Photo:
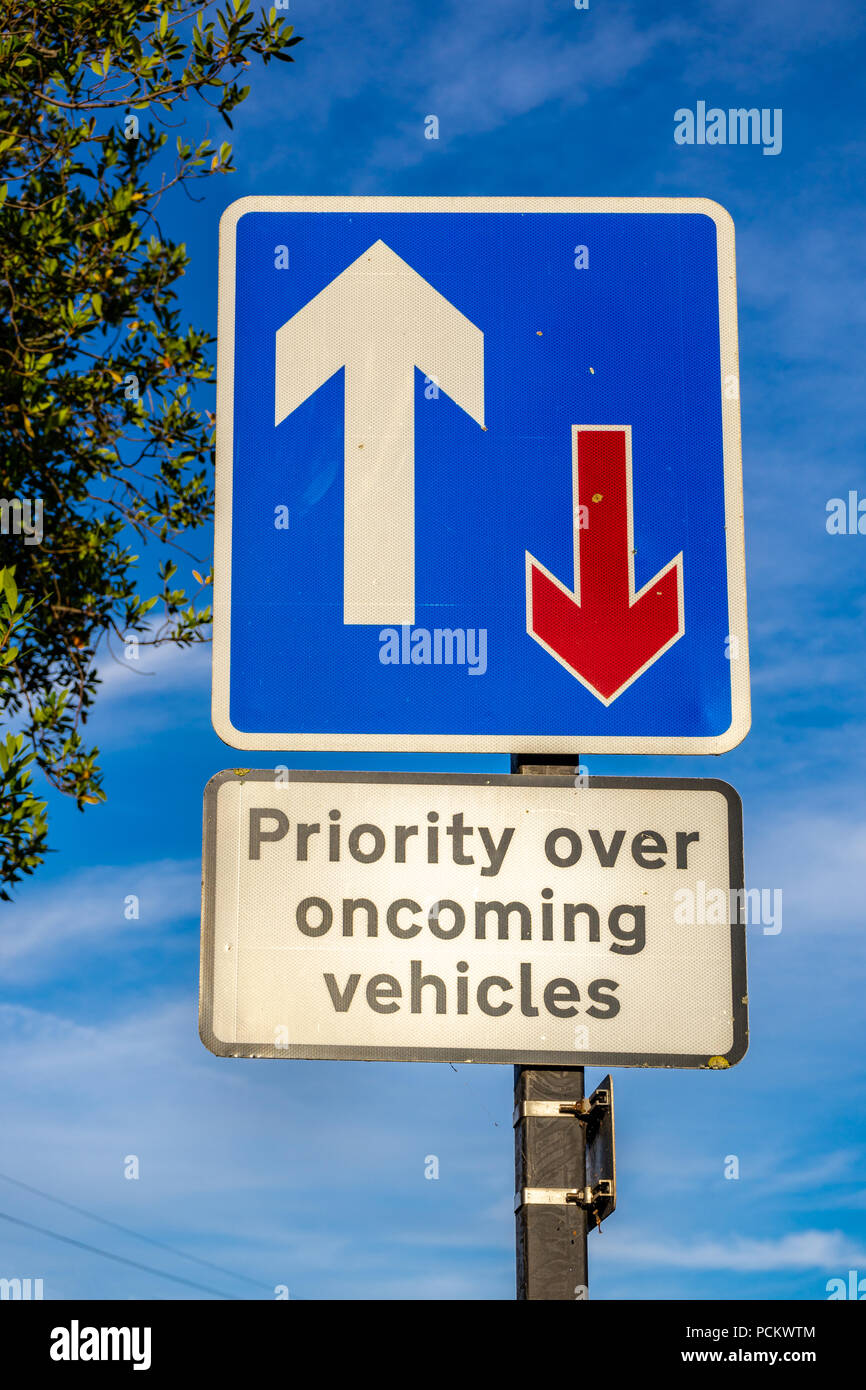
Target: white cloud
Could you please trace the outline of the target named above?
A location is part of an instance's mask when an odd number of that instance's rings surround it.
[[[432,48],[432,79],[424,90],[425,112],[419,110],[394,133],[376,143],[367,162],[367,172],[416,164],[424,158],[430,146],[423,136],[422,115],[435,113],[440,121],[440,139],[443,143],[476,138],[516,120],[549,103],[557,103],[565,109],[583,106],[595,93],[618,86],[646,64],[656,51],[676,35],[674,24],[662,24],[640,30],[628,13],[615,13],[589,37],[575,36],[574,42],[564,42],[556,32],[544,32],[537,23],[533,31],[506,38],[486,25],[465,36],[460,25],[456,37],[449,35]]]
[[[614,1232],[607,1242],[597,1242],[594,1253],[600,1258],[620,1264],[634,1264],[687,1269],[754,1273],[774,1271],[818,1269],[838,1273],[866,1265],[866,1246],[850,1239],[840,1231],[823,1231],[811,1229],[776,1238],[760,1239],[736,1237],[731,1240],[708,1240],[687,1244],[665,1239],[642,1239],[629,1235],[627,1239],[619,1239]]]
[[[814,1195],[836,1183],[849,1182],[853,1179],[862,1162],[862,1152],[857,1149],[841,1149],[805,1162],[800,1152],[791,1153],[785,1160],[775,1151],[768,1156],[764,1165],[759,1162],[756,1166],[755,1177],[762,1185],[765,1200],[783,1192],[809,1191]]]
[[[95,740],[101,748],[117,748],[140,742],[162,730],[190,724],[191,708],[197,708],[202,722],[209,716],[212,648],[209,641],[182,648],[173,643],[154,648],[142,646],[137,659],[114,658],[102,649],[97,667],[100,680],[93,709],[85,729],[85,739]]]
[[[242,165],[259,181],[282,163],[288,121],[303,120],[303,133],[324,131],[336,111],[356,112],[365,129],[372,112],[390,124],[361,165],[355,160],[352,171],[353,192],[361,192],[379,173],[418,163],[431,148],[423,133],[423,116],[436,113],[442,124],[439,146],[495,130],[551,102],[576,109],[594,93],[618,89],[657,59],[664,63],[668,88],[682,87],[683,99],[673,97],[671,110],[692,100],[695,84],[705,83],[711,103],[716,90],[760,106],[777,104],[772,84],[789,77],[796,63],[820,50],[853,40],[865,23],[856,0],[841,0],[829,9],[810,0],[785,0],[785,4],[755,6],[752,0],[710,0],[687,17],[647,17],[647,7],[609,1],[582,13],[571,6],[527,5],[524,0],[500,0],[496,5],[448,3],[420,8],[394,0],[354,10],[349,31],[344,6],[336,0],[323,0],[316,6],[315,27],[296,17],[296,26],[306,37],[290,70],[259,71],[236,143]],[[317,156],[302,137],[292,145],[294,166],[314,170]],[[402,108],[406,116],[394,123],[394,108]]]
[[[162,699],[167,693],[184,692],[200,687],[206,690],[211,674],[211,643],[199,643],[185,649],[171,643],[155,648],[140,646],[138,659],[132,660],[104,654],[98,664],[99,688],[97,696],[97,708],[103,707],[111,700]]]
[[[15,901],[3,907],[4,930],[0,936],[0,968],[6,981],[21,980],[56,974],[65,959],[84,948],[98,948],[101,953],[108,947],[128,949],[146,938],[152,945],[157,934],[177,922],[199,914],[201,871],[199,861],[162,861],[121,866],[95,866],[52,882],[25,883],[19,887]],[[131,894],[138,898],[138,919],[125,917],[126,900]]]
[[[822,815],[816,810],[805,809],[797,814],[764,814],[754,833],[750,834],[747,821],[747,850],[746,857],[748,886],[782,887],[784,895],[784,931],[798,927],[814,932],[817,924],[823,934],[840,929],[861,931],[863,926],[863,882],[866,871],[866,822],[844,816]]]
[[[590,19],[578,11],[566,12],[570,26],[563,28],[562,14],[525,5],[525,0],[503,0],[494,6],[449,4],[406,13],[404,6],[375,5],[355,13],[349,44],[343,7],[325,4],[318,8],[315,41],[299,48],[288,88],[282,74],[261,74],[237,143],[246,168],[260,178],[276,163],[277,152],[261,142],[262,126],[278,131],[287,109],[303,113],[305,128],[322,129],[337,106],[348,107],[362,96],[373,102],[386,96],[401,106],[407,115],[391,132],[377,141],[362,169],[354,168],[353,183],[356,193],[376,171],[405,167],[423,159],[431,144],[424,138],[424,116],[435,113],[441,121],[440,141],[482,135],[551,102],[578,107],[594,92],[619,85],[687,29],[676,20],[639,25],[631,5],[610,5]],[[302,143],[297,158],[305,158]]]

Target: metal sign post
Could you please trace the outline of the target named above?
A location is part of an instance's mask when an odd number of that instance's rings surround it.
[[[517,1300],[584,1300],[588,1295],[587,1231],[589,1211],[583,1201],[586,1184],[586,1131],[576,1112],[584,1098],[584,1068],[556,1068],[515,1067],[515,1197]]]
[[[587,1207],[574,1198],[586,1188],[586,1131],[572,1109],[584,1101],[584,1068],[514,1067],[515,1196],[517,1299],[522,1300],[553,1300],[582,1299],[588,1297]],[[546,761],[539,755],[512,755],[511,773],[571,775],[579,776],[579,755],[570,760]]]
[[[516,1068],[515,1073],[515,1172],[516,1180],[517,1296],[519,1300],[582,1300],[588,1297],[587,1229],[593,1224],[599,1227],[616,1206],[616,1183],[612,1079],[609,1074],[588,1099],[584,1097],[584,1068]]]

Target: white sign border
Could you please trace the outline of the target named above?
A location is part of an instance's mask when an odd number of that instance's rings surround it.
[[[513,1049],[369,1047],[299,1044],[277,1047],[271,1041],[259,1044],[227,1043],[215,1036],[213,1025],[214,962],[216,917],[217,801],[220,786],[232,780],[274,783],[272,770],[223,770],[209,779],[204,792],[202,899],[199,1013],[199,1035],[204,1046],[216,1056],[242,1058],[473,1063],[508,1065],[635,1067],[726,1070],[740,1062],[749,1048],[745,920],[743,910],[744,869],[742,803],[737,791],[727,782],[713,778],[670,778],[611,776],[586,777],[588,787],[601,789],[714,791],[722,795],[727,803],[730,889],[733,908],[731,923],[731,999],[733,1038],[731,1050],[722,1057],[703,1054],[530,1051],[516,1058]],[[530,787],[574,787],[574,777],[521,774],[503,775],[290,770],[287,777],[292,783],[404,785],[513,786],[517,791]]]
[[[635,197],[613,198],[521,197],[253,196],[237,199],[224,212],[220,221],[217,380],[217,411],[212,717],[215,732],[228,746],[246,750],[293,751],[502,753],[566,753],[578,748],[582,754],[719,754],[735,748],[746,736],[751,723],[746,594],[734,229],[732,216],[712,199],[683,197]],[[237,223],[247,212],[545,213],[701,213],[714,220],[717,236],[720,342],[720,390],[722,410],[729,633],[736,655],[730,662],[732,723],[724,733],[712,736],[639,736],[571,734],[554,736],[515,732],[501,734],[249,733],[234,728],[230,718],[230,662],[234,348]],[[733,377],[738,386],[733,399],[725,396],[724,383]]]

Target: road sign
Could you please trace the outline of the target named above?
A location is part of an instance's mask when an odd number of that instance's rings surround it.
[[[617,1065],[725,1068],[741,1060],[747,1045],[741,806],[734,789],[716,780],[426,775],[242,771],[220,773],[208,783],[205,800],[201,1037],[217,1055],[538,1064],[556,1066]]]
[[[733,224],[724,209],[705,199],[248,198],[230,205],[221,223],[213,720],[225,742],[249,749],[523,752],[719,753],[740,742],[749,724]]]

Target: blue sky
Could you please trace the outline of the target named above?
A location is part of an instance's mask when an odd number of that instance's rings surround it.
[[[254,72],[251,97],[235,116],[235,176],[208,182],[197,205],[180,196],[165,211],[165,225],[192,253],[181,304],[190,321],[216,329],[217,222],[225,204],[246,194],[695,195],[720,201],[736,221],[753,722],[747,741],[721,758],[586,758],[590,772],[724,776],[744,798],[747,883],[784,891],[784,929],[776,936],[749,928],[751,1051],[731,1073],[616,1072],[620,1209],[590,1242],[593,1298],[824,1298],[827,1279],[866,1269],[863,879],[866,856],[864,618],[866,537],[827,535],[827,499],[863,492],[864,247],[862,74],[866,17],[855,0],[626,4],[476,0],[472,5],[292,0],[296,63]],[[236,762],[272,767],[274,757],[231,753],[210,729],[208,650],[147,656],[140,674],[109,663],[91,734],[103,751],[109,803],[84,815],[52,798],[54,857],[2,912],[0,1024],[5,1076],[0,1171],[257,1282],[262,1298],[284,1283],[294,1298],[509,1298],[513,1296],[511,1068],[226,1061],[209,1056],[196,1036],[201,792],[211,774]],[[194,1291],[2,1222],[0,1275],[44,1278],[46,1297],[193,1298]],[[234,1295],[257,1296],[253,1286],[149,1247],[0,1181],[0,1211]],[[676,145],[673,112],[696,104],[783,109],[783,151],[767,158],[758,147]],[[300,766],[506,771],[504,758],[279,757]],[[424,140],[424,116],[439,116],[440,140]],[[190,133],[204,132],[205,111],[189,105]],[[440,1180],[424,1180],[425,1155],[439,1156]],[[123,919],[128,893],[141,900],[140,920]],[[128,1154],[139,1156],[140,1180],[123,1178]],[[740,1179],[724,1179],[726,1155],[739,1157]]]

